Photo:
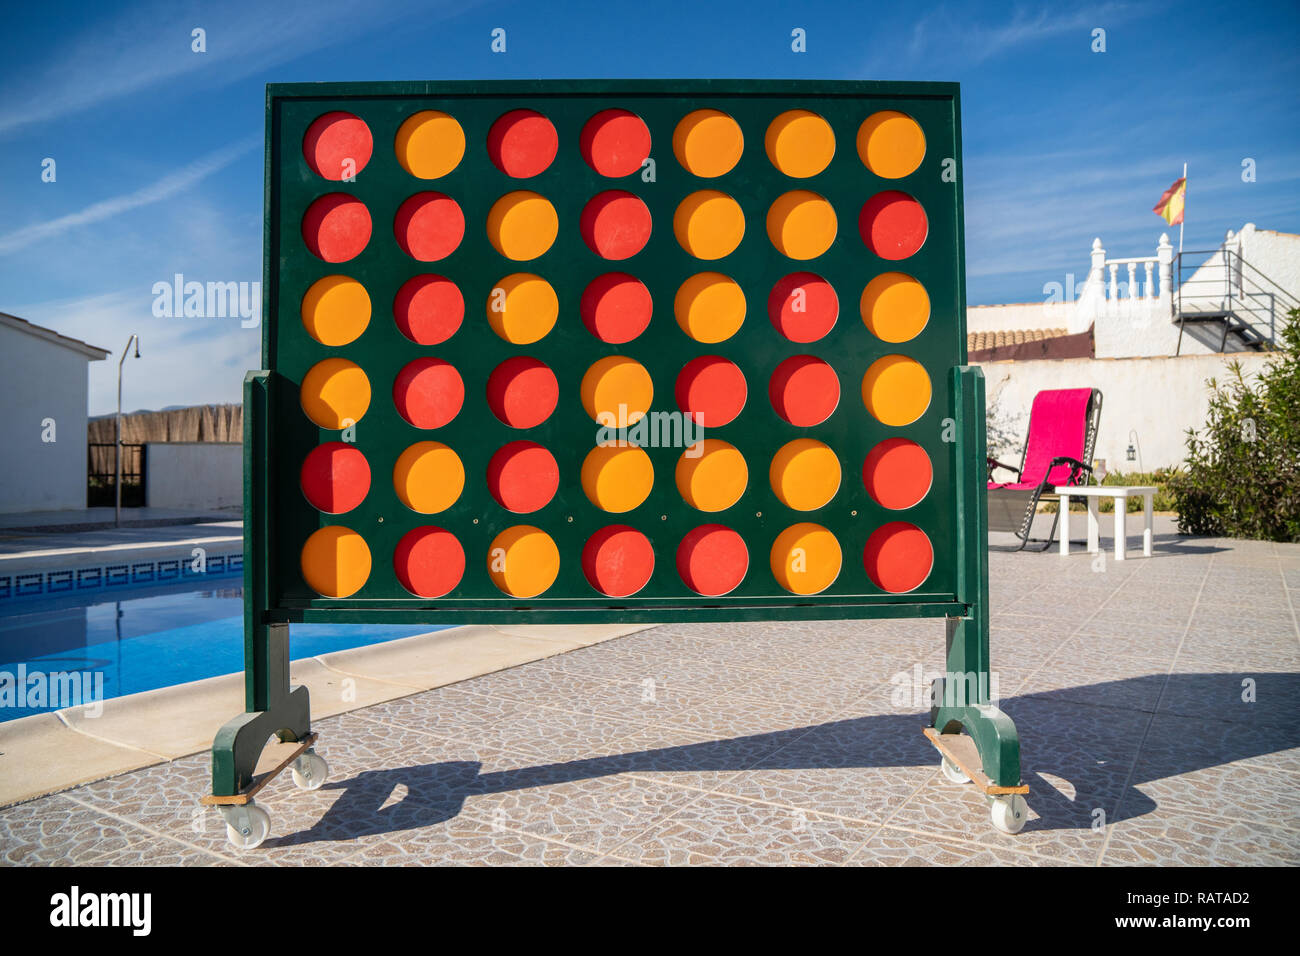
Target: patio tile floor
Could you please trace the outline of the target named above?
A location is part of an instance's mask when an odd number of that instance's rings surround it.
[[[258,797],[272,816],[272,836],[262,848],[242,855],[227,844],[220,816],[195,805],[207,786],[208,756],[197,754],[0,810],[0,865],[483,864],[1143,865],[1300,863],[1300,735],[1294,718],[1300,698],[1300,546],[1159,536],[1154,558],[1099,562],[1092,556],[991,552],[993,655],[1003,706],[1020,728],[1031,818],[1019,836],[995,832],[980,793],[947,781],[923,736],[924,706],[911,696],[943,662],[941,621],[903,621],[669,625],[316,722],[320,752],[331,762],[331,781],[316,792],[297,791],[285,774]]]

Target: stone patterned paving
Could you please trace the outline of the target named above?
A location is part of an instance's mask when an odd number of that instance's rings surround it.
[[[317,792],[297,792],[285,775],[258,800],[272,815],[273,835],[261,850],[241,855],[228,846],[220,816],[195,806],[207,783],[207,754],[196,755],[0,810],[0,864],[358,864],[676,865],[681,864],[1013,865],[1300,864],[1300,629],[1300,546],[1158,537],[1155,558],[1099,562],[1086,555],[992,553],[993,652],[1003,706],[1020,728],[1032,818],[1014,838],[992,830],[982,796],[942,778],[910,691],[942,664],[943,625],[934,621],[667,626],[319,722],[320,750],[331,763],[331,782]]]

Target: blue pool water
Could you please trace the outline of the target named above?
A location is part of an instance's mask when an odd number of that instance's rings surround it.
[[[0,722],[67,706],[67,683],[60,701],[41,700],[37,692],[55,683],[45,675],[78,674],[81,687],[94,697],[106,699],[243,670],[243,637],[241,577],[213,578],[197,589],[193,580],[155,588],[99,592],[70,605],[61,602],[11,601],[0,604]],[[439,626],[350,625],[290,624],[290,658],[297,659],[438,630]],[[20,673],[26,677],[24,688],[17,685]]]

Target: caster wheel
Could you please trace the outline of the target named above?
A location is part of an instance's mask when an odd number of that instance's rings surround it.
[[[1018,833],[1023,827],[1028,817],[1028,806],[1022,795],[1016,794],[995,796],[991,803],[991,817],[994,827],[1000,831],[1009,834]]]
[[[943,756],[941,763],[941,769],[945,778],[951,782],[957,784],[965,784],[970,782],[971,778],[964,773],[961,769],[946,756]]]
[[[328,766],[326,761],[312,749],[308,749],[294,761],[291,767],[292,775],[295,785],[301,789],[312,791],[319,789],[326,781],[328,776]]]
[[[249,802],[249,804],[222,809],[227,825],[227,839],[234,847],[241,850],[255,849],[265,841],[270,832],[270,818],[267,812],[259,806]]]

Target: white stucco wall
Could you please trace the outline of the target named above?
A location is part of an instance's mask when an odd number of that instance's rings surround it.
[[[146,444],[146,504],[151,507],[194,510],[206,510],[238,506],[242,501],[242,445],[238,443],[169,443]]]
[[[1268,354],[1238,353],[1234,355],[1205,355],[1111,359],[1076,359],[989,363],[982,366],[986,378],[987,400],[1004,423],[1014,429],[1018,443],[1014,449],[990,449],[1007,463],[1017,464],[1027,430],[1029,409],[1038,390],[1092,386],[1103,391],[1103,407],[1094,457],[1106,459],[1108,471],[1136,471],[1140,462],[1128,462],[1124,456],[1134,429],[1144,471],[1181,464],[1186,453],[1185,436],[1187,428],[1203,429],[1210,395],[1205,383],[1209,378],[1225,379],[1229,360],[1239,360],[1248,376],[1254,376],[1269,360]]]
[[[1036,302],[996,305],[974,306],[967,308],[967,333],[1008,331],[1031,329],[1068,328],[1075,310],[1073,302]]]
[[[79,509],[87,507],[87,426],[88,356],[9,325],[0,324],[0,491],[0,513]],[[42,441],[45,418],[55,422],[54,442]]]

